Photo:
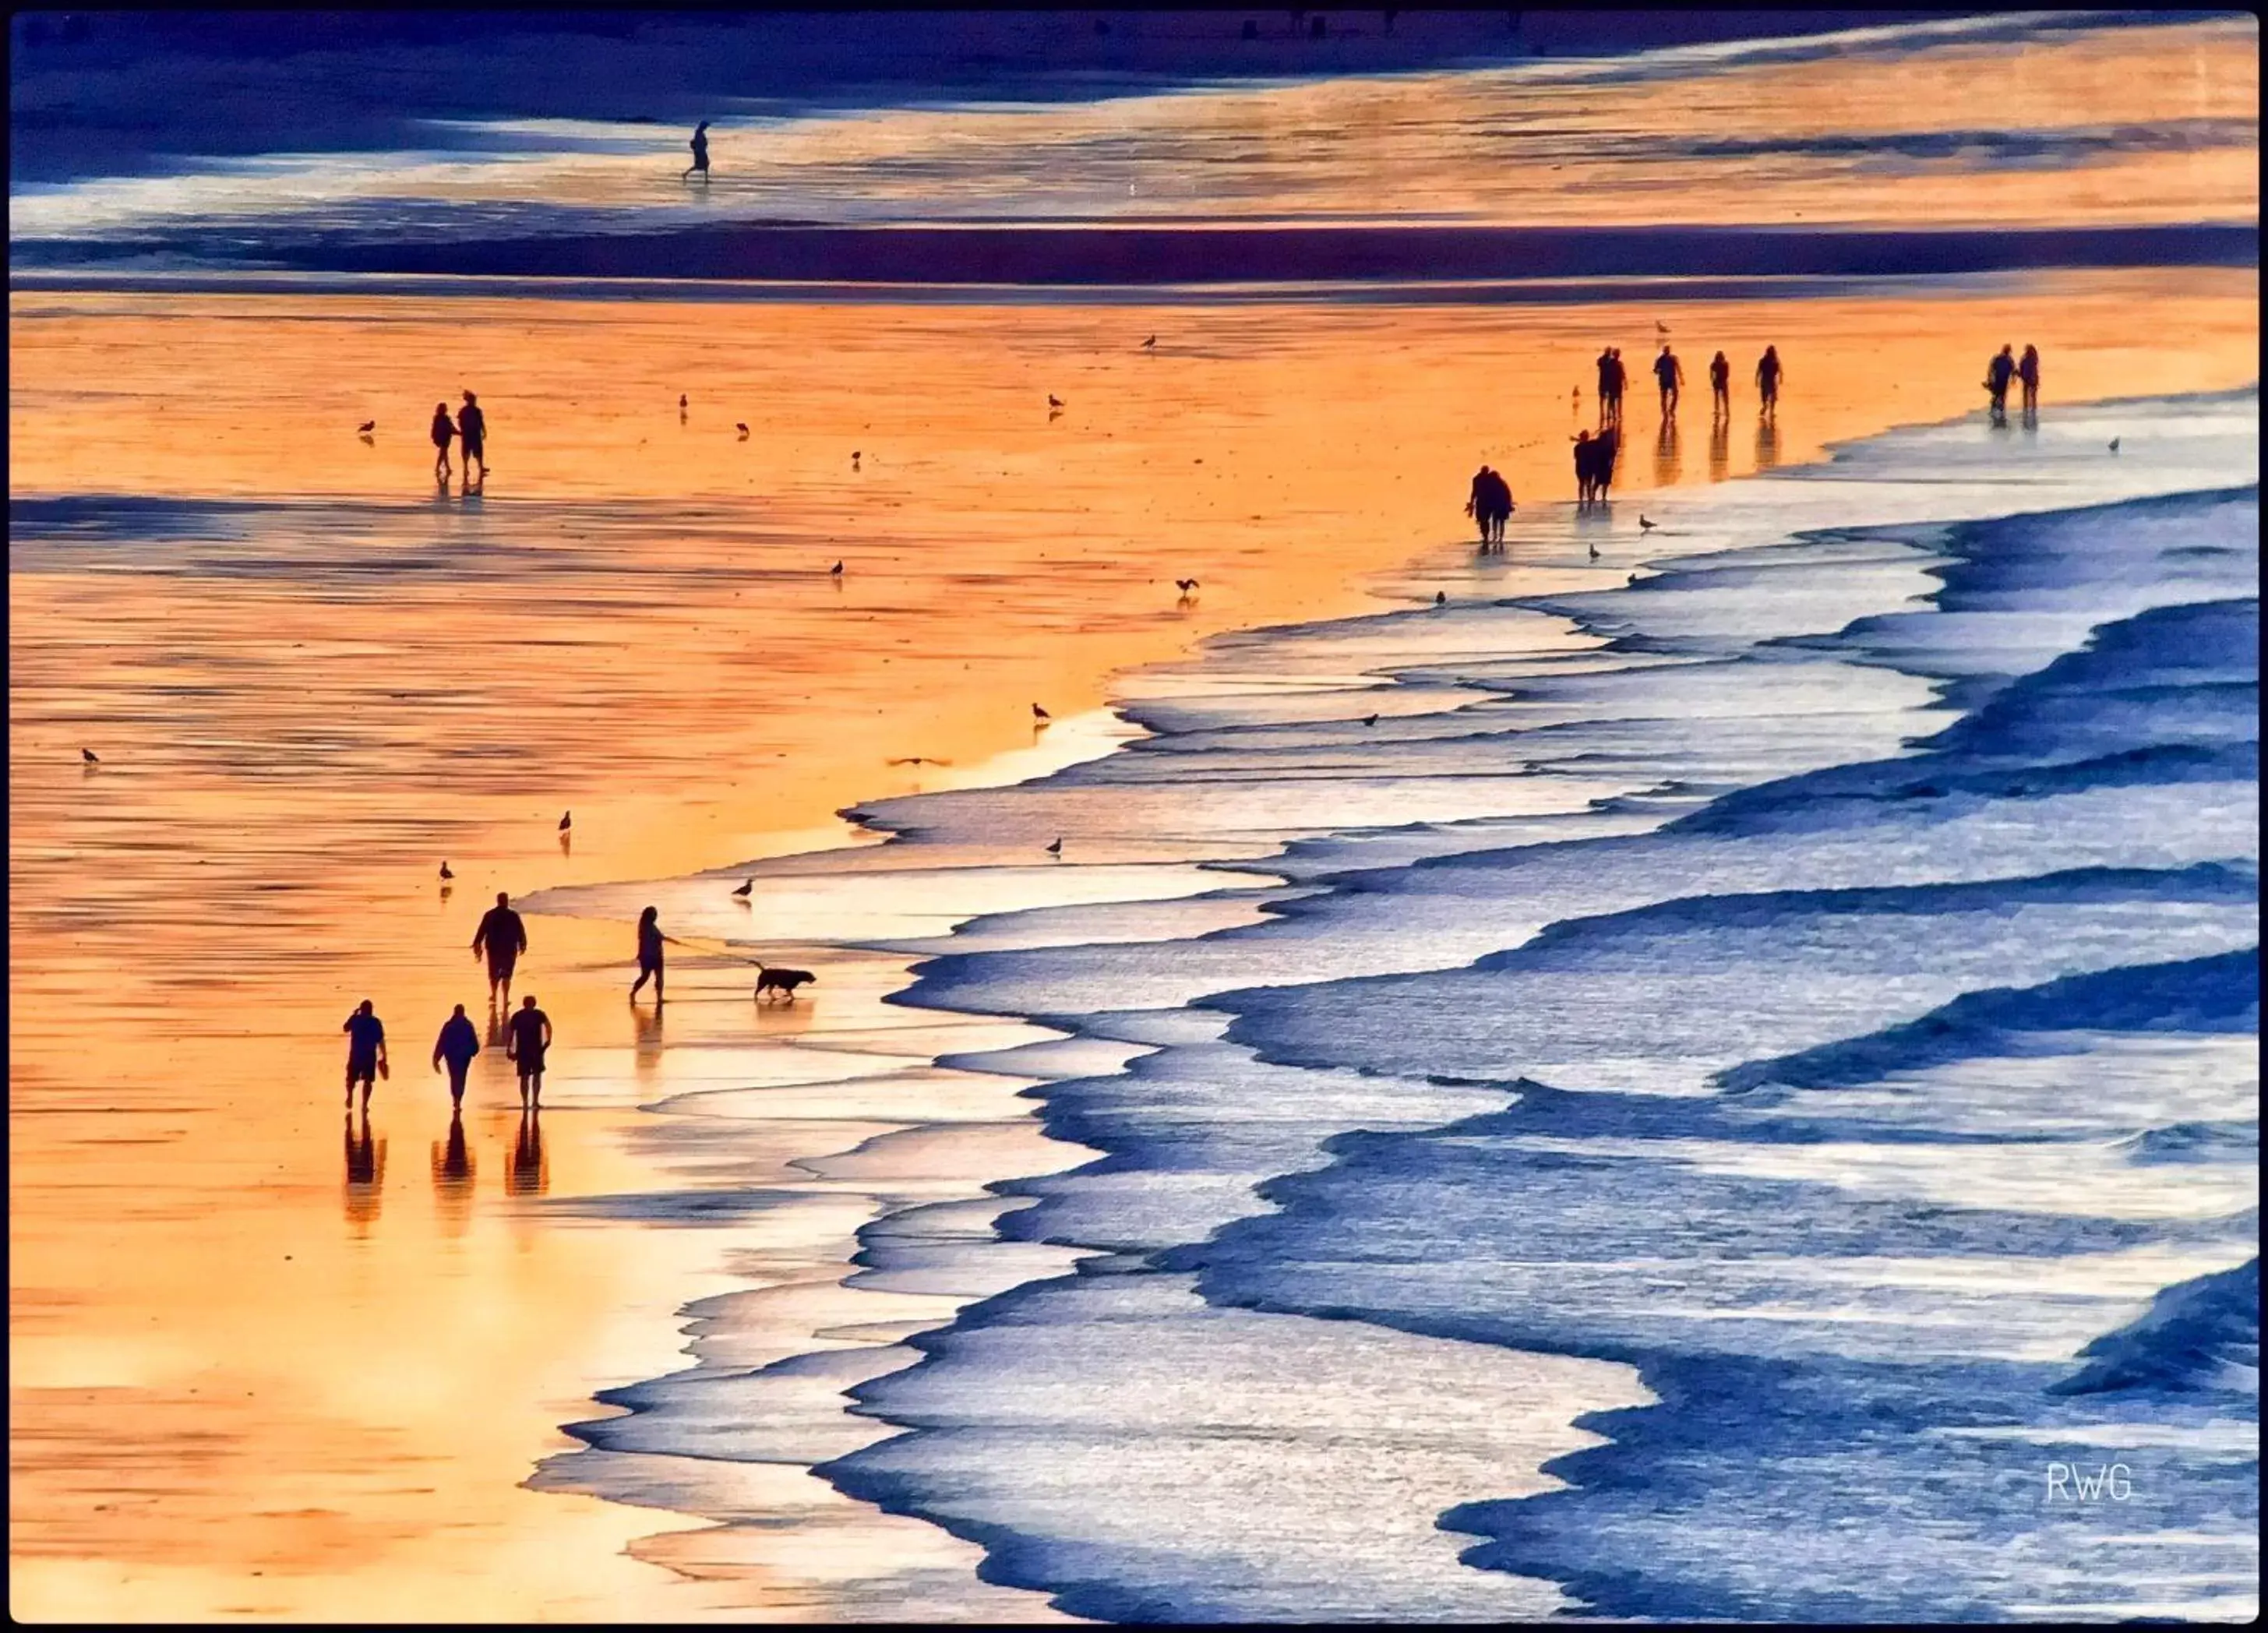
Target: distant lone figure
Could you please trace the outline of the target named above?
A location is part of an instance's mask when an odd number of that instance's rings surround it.
[[[2010,385],[2015,375],[2017,366],[2014,357],[2012,346],[2004,344],[1999,352],[1989,361],[1984,387],[1989,393],[1991,415],[1996,419],[2005,418],[2006,399]]]
[[[552,1026],[547,1015],[537,1007],[537,999],[532,994],[524,997],[522,1008],[511,1016],[506,1056],[517,1063],[520,1094],[524,1108],[538,1107],[546,1053],[552,1041]]]
[[[342,1026],[350,1041],[345,1080],[346,1103],[351,1110],[356,1083],[361,1083],[363,1107],[366,1114],[375,1077],[387,1069],[383,1023],[375,1015],[372,1001],[365,997]]]
[[[469,1063],[481,1049],[476,1030],[467,1016],[463,1004],[455,1005],[452,1018],[442,1025],[433,1051],[431,1066],[437,1072],[446,1063],[453,1107],[460,1107]]]
[[[466,481],[468,484],[472,479],[472,467],[476,460],[481,465],[482,481],[486,473],[484,452],[485,421],[473,392],[467,390],[462,393],[463,406],[458,416],[458,427]]]
[[[509,1004],[511,982],[517,958],[529,945],[522,919],[509,905],[508,893],[497,892],[496,906],[482,917],[471,945],[475,959],[486,956],[490,982],[490,1002],[494,1008],[500,988],[504,1004]]]
[[[437,449],[435,471],[438,480],[445,482],[451,474],[450,445],[457,432],[445,402],[438,402],[429,433]]]
[[[697,174],[705,181],[709,179],[710,172],[707,131],[710,122],[705,120],[700,122],[691,138],[689,143],[693,162],[681,176],[681,181]]]
[[[1712,394],[1712,419],[1721,417],[1729,418],[1729,385],[1730,365],[1725,353],[1719,349],[1713,357],[1709,366],[1709,375]]]
[[[651,905],[643,910],[637,928],[637,958],[639,973],[629,994],[633,1000],[650,977],[654,982],[658,1008],[664,1000],[664,938],[658,923],[658,908]]]
[[[1760,393],[1760,410],[1768,416],[1775,416],[1779,386],[1784,376],[1784,366],[1778,356],[1775,345],[1768,345],[1756,367],[1756,379]]]
[[[1653,365],[1660,396],[1661,411],[1665,419],[1675,415],[1679,403],[1683,376],[1681,361],[1675,357],[1668,344],[1665,342]]]
[[[2022,410],[2027,415],[2036,414],[2037,408],[2040,378],[2040,360],[2036,347],[2028,344],[2016,366],[2016,374],[2022,386]]]

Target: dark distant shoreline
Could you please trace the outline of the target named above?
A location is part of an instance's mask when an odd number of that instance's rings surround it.
[[[70,287],[75,276],[266,274],[682,282],[1092,288],[1288,283],[1431,283],[1652,278],[1918,278],[2012,271],[2167,266],[2257,267],[2257,224],[2210,223],[2120,227],[1938,231],[1714,227],[1401,227],[1167,228],[754,226],[453,241],[377,241],[363,237],[280,239],[253,248],[195,232],[139,241],[27,240],[11,246],[11,274],[31,273],[39,287]]]

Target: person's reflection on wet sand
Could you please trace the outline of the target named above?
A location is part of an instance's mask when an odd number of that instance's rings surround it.
[[[658,1072],[663,1052],[663,1013],[658,1007],[650,1013],[643,1010],[634,1010],[634,1074],[641,1085],[650,1083]]]
[[[364,1229],[377,1219],[381,1203],[386,1143],[375,1139],[366,1114],[358,1122],[350,1114],[344,1122],[345,1178],[344,1191],[345,1217],[350,1225]]]
[[[1677,427],[1674,419],[1664,419],[1660,426],[1655,451],[1654,480],[1656,487],[1666,487],[1675,484],[1680,474],[1680,451]]]
[[[540,1128],[540,1113],[530,1109],[523,1111],[518,1128],[510,1169],[506,1174],[505,1189],[509,1195],[542,1195],[548,1186],[548,1170]]]
[[[1709,480],[1712,482],[1720,482],[1727,479],[1729,472],[1729,444],[1730,421],[1728,417],[1714,422],[1712,426],[1708,454]]]
[[[461,1234],[468,1218],[473,1189],[474,1166],[460,1113],[453,1111],[445,1142],[435,1142],[431,1149],[432,1173],[438,1212],[447,1235]]]
[[[1757,471],[1762,472],[1775,468],[1778,462],[1779,446],[1776,418],[1759,419],[1756,429],[1755,446],[1755,465]]]

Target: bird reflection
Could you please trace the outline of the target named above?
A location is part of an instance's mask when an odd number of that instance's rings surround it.
[[[472,1199],[474,1168],[460,1113],[453,1112],[445,1142],[435,1142],[431,1151],[432,1173],[438,1210],[446,1233],[453,1236],[461,1234],[468,1220]]]
[[[509,1195],[543,1195],[548,1187],[548,1166],[541,1135],[540,1114],[532,1109],[523,1110],[518,1128],[510,1169],[506,1174],[505,1189]]]
[[[1716,482],[1727,481],[1729,472],[1729,418],[1719,418],[1712,423],[1708,455],[1710,482]]]
[[[386,1143],[375,1139],[366,1114],[358,1122],[350,1112],[344,1122],[345,1177],[344,1195],[345,1216],[350,1224],[364,1230],[375,1221],[380,1209]]]
[[[1776,419],[1766,418],[1758,420],[1755,445],[1755,466],[1759,472],[1775,468],[1778,460],[1779,446]]]

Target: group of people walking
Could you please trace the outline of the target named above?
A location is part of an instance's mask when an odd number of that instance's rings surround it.
[[[437,481],[446,486],[452,471],[450,455],[453,440],[460,444],[465,484],[474,486],[473,466],[479,464],[483,482],[487,473],[484,453],[486,419],[472,390],[462,392],[462,405],[453,423],[446,402],[437,402],[429,434],[437,450],[435,470]]]
[[[1989,394],[1991,417],[1997,423],[2005,423],[2008,392],[2013,382],[2021,383],[2021,411],[2028,419],[2037,412],[2041,361],[2036,346],[2027,344],[2020,359],[2014,355],[2012,346],[2006,344],[1988,363],[1984,387]]]
[[[1607,347],[1596,360],[1600,427],[1621,424],[1628,374],[1618,347]],[[1660,394],[1661,415],[1665,421],[1677,413],[1684,381],[1683,364],[1666,341],[1652,365]],[[1759,391],[1759,412],[1768,417],[1776,412],[1778,389],[1786,373],[1774,345],[1768,345],[1755,368],[1754,379]],[[1725,353],[1719,349],[1707,365],[1712,396],[1712,418],[1729,418],[1731,365]]]

